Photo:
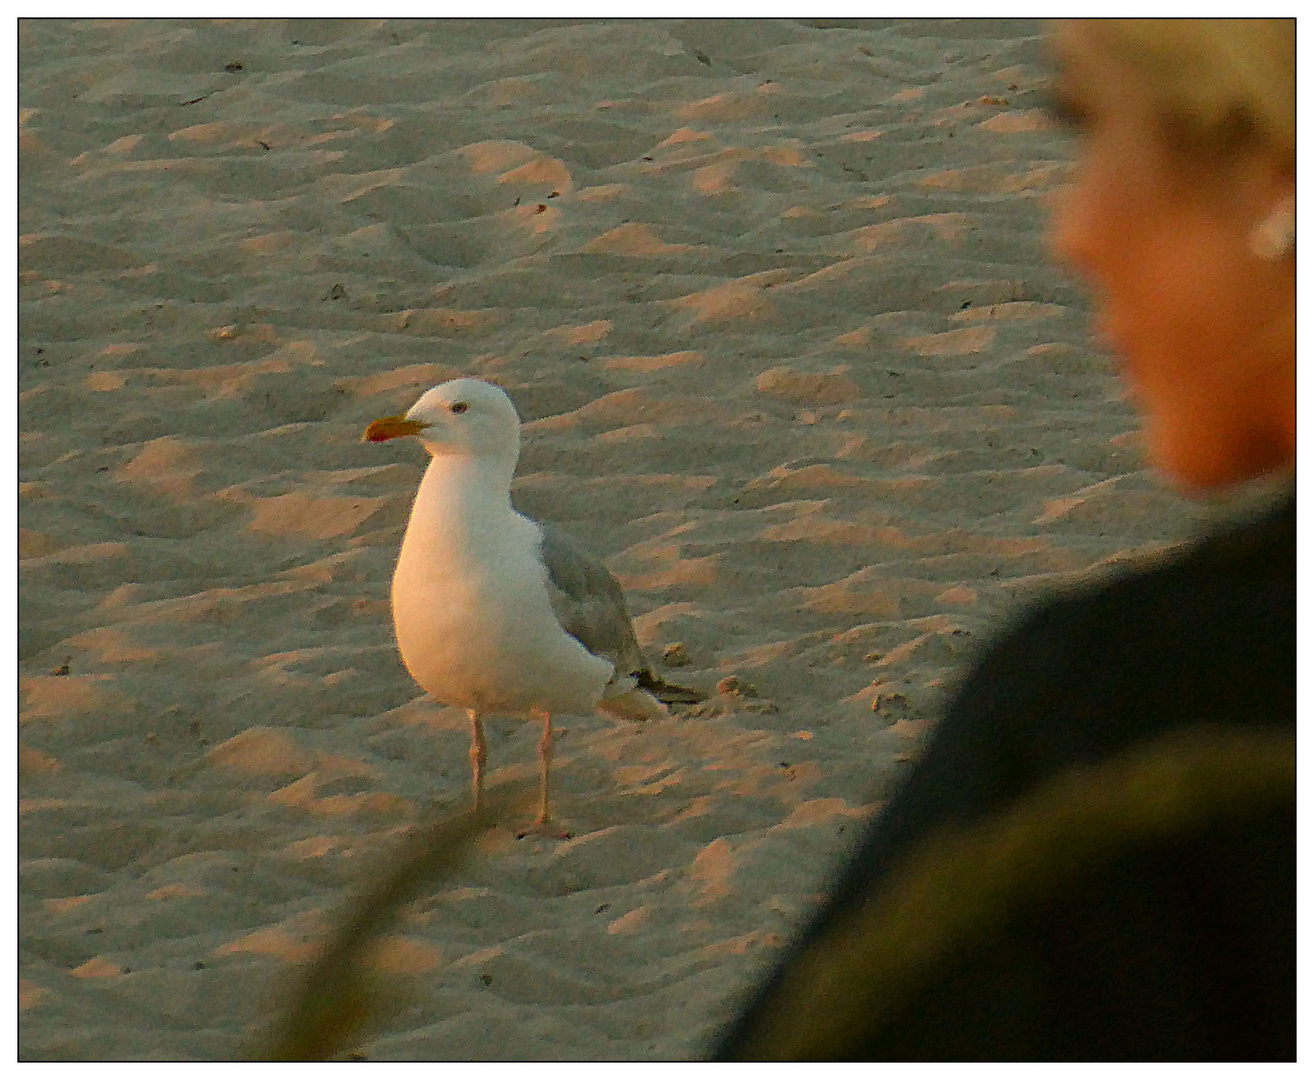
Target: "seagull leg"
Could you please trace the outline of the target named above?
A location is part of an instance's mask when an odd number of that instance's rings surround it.
[[[534,824],[520,836],[531,834],[554,839],[569,839],[571,834],[550,817],[550,786],[549,782],[550,766],[553,754],[553,733],[550,713],[542,713],[543,727],[538,749],[541,765],[540,811]]]
[[[475,709],[467,709],[471,727],[471,746],[469,754],[472,770],[473,809],[477,812],[481,809],[483,778],[486,762],[486,744],[481,717]]]

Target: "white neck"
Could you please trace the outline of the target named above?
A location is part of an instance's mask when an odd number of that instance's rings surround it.
[[[515,462],[494,457],[440,454],[433,456],[417,492],[411,518],[407,528],[406,541],[436,543],[448,547],[459,547],[500,527],[504,529],[507,516],[513,513],[509,493]]]

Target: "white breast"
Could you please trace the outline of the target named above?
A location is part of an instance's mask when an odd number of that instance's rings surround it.
[[[560,628],[549,604],[545,572],[538,554],[538,526],[512,510],[504,492],[490,492],[478,474],[477,463],[462,459],[434,458],[416,496],[391,587],[394,625],[400,654],[412,677],[439,702],[487,711],[575,713],[592,711],[613,671],[611,662],[593,655]]]

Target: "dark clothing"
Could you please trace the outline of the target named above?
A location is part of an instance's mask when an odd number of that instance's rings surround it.
[[[907,781],[880,815],[838,880],[830,901],[716,1048],[717,1058],[751,1053],[757,1023],[816,941],[883,889],[893,867],[943,831],[973,827],[1000,814],[1064,771],[1103,762],[1174,731],[1216,726],[1229,731],[1295,732],[1295,500],[1293,494],[1262,519],[1194,543],[1162,562],[1044,604],[1023,617],[970,672]],[[1295,846],[1293,789],[1289,807],[1260,809],[1245,822],[1212,824],[1170,848],[1140,848],[1103,867],[1081,895],[1068,895],[1066,917],[1052,903],[1025,933],[1011,923],[1012,950],[980,948],[922,990],[905,1023],[894,1025],[874,1016],[858,1057],[947,1059],[1295,1058]]]

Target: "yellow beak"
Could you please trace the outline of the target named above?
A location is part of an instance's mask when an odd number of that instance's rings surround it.
[[[375,443],[399,437],[416,435],[429,425],[422,422],[408,419],[403,416],[389,416],[372,421],[365,430],[362,436],[362,441]]]

